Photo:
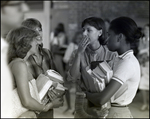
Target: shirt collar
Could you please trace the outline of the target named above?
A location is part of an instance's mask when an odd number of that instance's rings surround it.
[[[132,53],[133,55],[133,50],[129,50],[124,53],[118,56],[119,58],[123,59],[128,55]]]
[[[91,54],[97,54],[98,53],[99,54],[102,50],[103,49],[102,44],[98,49],[94,51],[92,50],[88,47],[87,46],[87,51]]]

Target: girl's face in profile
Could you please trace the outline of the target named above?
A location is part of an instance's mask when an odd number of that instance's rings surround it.
[[[98,40],[98,39],[101,34],[102,34],[102,30],[98,30],[94,27],[87,24],[83,27],[83,37],[88,37],[90,42],[90,44],[91,44],[96,41],[100,42]]]
[[[36,39],[35,37],[31,43],[31,47],[32,46],[30,50],[31,54],[35,54],[37,49],[38,44],[37,39],[39,37],[38,35]]]
[[[34,29],[39,33],[41,37],[43,37],[43,33],[41,28],[37,27]]]
[[[118,42],[118,35],[116,34],[115,33],[113,30],[109,29],[108,34],[108,39],[107,37],[108,44],[107,45],[109,50],[112,51],[117,51],[117,50],[119,47],[120,46],[120,42]]]
[[[39,33],[40,36],[37,37],[37,41],[39,45],[41,45],[43,40],[43,33],[41,28],[37,27],[36,28],[35,30]]]

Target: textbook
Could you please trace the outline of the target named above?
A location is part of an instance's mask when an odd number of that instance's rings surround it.
[[[50,70],[52,69],[48,70],[47,70],[45,74],[46,74],[46,77],[47,75],[50,79],[51,80],[55,82],[64,83],[63,77],[57,72],[54,70]]]
[[[94,70],[93,68],[93,73],[92,71],[93,75],[98,76],[101,78],[104,78],[107,85],[107,82],[108,84],[110,80],[113,75],[113,72],[111,68],[107,62],[105,61],[103,62],[98,64],[98,65]]]
[[[37,86],[40,99],[42,104],[46,104],[50,101],[54,100],[55,98],[63,96],[63,94],[65,93],[65,89],[66,90],[68,89],[62,85],[64,84],[61,84],[63,81],[62,77],[57,72],[54,76],[53,74],[53,78],[48,76],[50,73],[48,75],[42,74],[39,75],[36,81]]]
[[[65,88],[62,84],[58,83],[57,83],[58,84],[54,85],[49,89],[48,94],[50,101],[54,100],[55,98],[62,97],[64,94],[66,89],[67,90],[67,88]]]
[[[43,74],[40,74],[37,79],[36,82],[37,86],[40,99],[42,103],[46,104],[49,100],[47,96],[46,95],[50,87],[52,86],[53,82],[54,81],[51,81],[48,77]]]
[[[113,72],[111,68],[108,63],[104,61],[105,62],[93,62],[95,66],[94,66],[93,70],[88,66],[86,69],[87,71],[93,79],[94,85],[97,91],[97,92],[101,92],[110,81],[111,77],[113,76]]]

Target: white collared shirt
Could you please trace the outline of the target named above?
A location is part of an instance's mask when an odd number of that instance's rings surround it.
[[[131,103],[135,96],[139,85],[140,79],[140,66],[138,61],[134,55],[132,50],[130,50],[121,55],[116,58],[115,61],[113,69],[114,74],[113,75],[112,79],[117,81],[123,85],[119,88],[119,89],[113,96],[111,99],[111,103],[116,103],[120,105],[127,105]]]

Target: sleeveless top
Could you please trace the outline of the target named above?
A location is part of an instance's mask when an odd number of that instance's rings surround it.
[[[22,59],[18,58],[14,60],[9,63],[10,70],[11,70],[14,63],[20,61],[26,64],[27,66],[27,63]],[[17,88],[17,87],[16,83],[15,78],[12,73],[13,79],[13,89]],[[32,74],[29,72],[29,69],[28,72],[28,79],[32,80],[33,78]]]
[[[18,94],[16,83],[15,84],[15,80],[14,78],[13,84],[14,84],[12,98],[13,96],[12,100],[13,106],[11,107],[13,111],[12,112],[12,117],[15,118],[19,117],[21,114],[27,111],[28,111],[28,109],[24,107],[23,106],[21,102],[20,98]],[[36,80],[32,78],[32,74],[31,76],[30,72],[28,72],[28,78],[32,80],[29,80],[29,86],[31,97],[38,101],[40,103],[41,103],[38,92],[36,84]],[[14,62],[18,62],[18,60],[14,60],[9,64],[10,68],[12,67]],[[25,64],[26,62],[24,60],[20,59],[19,60],[24,62]]]

